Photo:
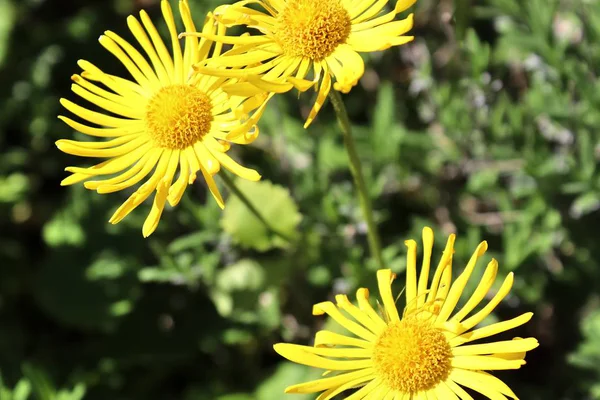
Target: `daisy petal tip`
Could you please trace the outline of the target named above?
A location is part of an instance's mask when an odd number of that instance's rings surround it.
[[[404,241],[405,246],[410,250],[411,250],[417,247],[417,244],[415,240],[409,239]]]
[[[368,289],[366,288],[359,288],[358,290],[357,288],[356,296],[362,298],[368,299],[370,294]]]
[[[159,223],[159,219],[157,218],[152,218],[149,216],[144,223],[143,227],[142,228],[142,234],[144,238],[147,238],[154,233]]]
[[[289,386],[284,389],[284,393],[287,394],[293,394],[298,393],[298,389],[293,386]]]
[[[274,351],[281,355],[284,350],[285,346],[285,343],[277,343],[273,345],[273,347]]]
[[[487,250],[488,248],[488,244],[485,240],[481,242],[477,248],[477,254],[478,256],[482,256]]]
[[[325,312],[323,306],[325,304],[331,302],[321,302],[323,303],[318,303],[314,305],[313,304],[312,314],[315,316],[320,316],[325,314]]]

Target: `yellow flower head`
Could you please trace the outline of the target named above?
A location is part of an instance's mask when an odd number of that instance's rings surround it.
[[[72,92],[105,111],[98,112],[85,108],[63,98],[60,103],[69,111],[92,125],[84,124],[63,116],[58,117],[74,129],[89,136],[110,139],[98,141],[57,140],[56,145],[62,151],[72,155],[109,159],[89,168],[71,167],[65,169],[72,174],[62,181],[60,185],[69,185],[83,181],[85,187],[102,194],[119,191],[130,187],[150,176],[116,211],[109,222],[117,224],[155,191],[154,202],[143,227],[143,235],[147,237],[156,229],[166,202],[173,206],[179,202],[187,186],[194,182],[200,171],[219,206],[223,207],[223,201],[213,177],[222,166],[245,179],[260,180],[258,172],[240,166],[226,154],[231,143],[248,144],[259,134],[256,124],[264,109],[266,97],[263,93],[250,96],[229,96],[221,89],[230,79],[191,73],[192,65],[213,56],[219,56],[222,46],[204,38],[186,37],[183,53],[179,43],[174,15],[168,1],[162,0],[161,6],[171,39],[171,53],[167,48],[146,12],[140,11],[141,22],[131,15],[127,20],[129,29],[143,50],[144,55],[114,32],[107,31],[99,39],[100,44],[117,58],[131,74],[132,80],[108,74],[86,61],[77,62],[84,72],[73,76]],[[181,0],[178,5],[185,30],[195,32],[187,0]],[[224,32],[225,27],[216,23],[210,13],[202,30],[207,35]]]
[[[215,17],[227,26],[242,24],[259,31],[261,35],[246,36],[200,35],[218,42],[241,45],[237,50],[221,57],[196,64],[197,72],[214,75],[244,78],[247,82],[231,85],[227,90],[231,93],[248,93],[250,84],[257,88],[278,93],[288,91],[294,86],[302,92],[316,84],[318,88],[318,97],[304,126],[309,125],[316,116],[332,86],[332,78],[335,78],[334,89],[344,92],[350,91],[364,73],[364,63],[358,52],[373,52],[404,44],[412,40],[413,36],[404,36],[413,26],[413,14],[402,20],[395,20],[396,15],[411,7],[416,0],[398,0],[393,10],[384,12],[389,0],[244,0],[231,5],[219,6],[215,11]],[[264,11],[248,8],[249,4],[258,4]],[[308,75],[312,75],[312,82],[304,80]]]
[[[349,389],[360,388],[345,399],[444,400],[473,400],[463,387],[472,389],[491,399],[518,398],[507,385],[486,371],[516,369],[525,364],[525,352],[538,347],[536,338],[516,338],[512,340],[481,343],[481,340],[524,324],[531,319],[533,313],[526,313],[509,320],[474,329],[500,302],[510,291],[513,281],[513,273],[508,275],[498,291],[492,296],[490,292],[499,267],[494,259],[489,263],[477,287],[465,304],[456,311],[456,307],[478,260],[487,250],[487,242],[481,242],[463,271],[452,284],[452,262],[454,235],[450,236],[440,261],[431,281],[429,277],[434,232],[426,227],[423,231],[424,256],[421,271],[418,279],[416,266],[417,244],[412,240],[407,241],[406,307],[400,316],[390,287],[395,275],[389,270],[379,270],[377,274],[378,284],[383,307],[381,316],[370,306],[368,289],[361,288],[357,292],[358,307],[351,303],[345,295],[336,295],[336,303],[325,302],[314,305],[313,315],[327,314],[354,335],[348,336],[328,331],[320,331],[316,334],[314,347],[289,344],[277,344],[273,347],[282,356],[294,362],[326,370],[329,375],[325,378],[288,387],[286,393],[321,393],[318,400],[328,400]],[[473,312],[486,297],[492,297],[479,311]]]

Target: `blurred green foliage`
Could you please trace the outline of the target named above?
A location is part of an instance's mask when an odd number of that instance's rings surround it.
[[[293,238],[288,244],[268,231],[232,196],[222,213],[201,183],[189,188],[180,206],[165,211],[158,232],[143,240],[141,230],[148,204],[114,227],[106,221],[127,194],[101,196],[80,187],[60,188],[63,168],[83,161],[56,151],[53,141],[74,135],[58,118],[60,97],[72,98],[69,75],[78,72],[76,61],[84,58],[109,71],[124,72],[95,39],[107,28],[127,36],[125,16],[145,7],[157,21],[161,19],[157,0],[90,0],[84,1],[0,0],[0,400],[98,399],[279,400],[286,385],[318,377],[318,372],[282,361],[272,350],[272,343],[283,340],[305,343],[325,321],[311,316],[311,305],[362,285],[373,286],[375,265],[366,252],[365,227],[355,195],[340,134],[332,110],[326,106],[308,132],[301,125],[311,105],[311,95],[275,97],[261,122],[262,136],[251,146],[233,149],[236,157],[261,172],[264,182],[240,185],[279,229]],[[597,232],[600,203],[600,78],[600,2],[596,0],[440,0],[418,0],[414,43],[366,57],[368,68],[359,85],[345,98],[354,127],[389,265],[400,274],[405,268],[403,239],[418,238],[424,224],[435,228],[439,253],[449,232],[458,232],[455,264],[464,264],[480,240],[487,239],[502,274],[517,273],[513,293],[497,310],[493,318],[509,318],[531,309],[534,319],[514,335],[538,337],[541,346],[530,354],[525,368],[501,375],[522,399],[600,399],[600,255]],[[197,22],[221,0],[191,1]]]

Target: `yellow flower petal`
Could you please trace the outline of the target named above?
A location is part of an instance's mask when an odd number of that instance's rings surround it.
[[[388,318],[389,322],[396,322],[400,320],[393,296],[391,290],[391,284],[395,278],[395,274],[392,274],[391,270],[386,269],[377,271],[377,276],[378,286],[381,298],[383,302],[386,314]]]
[[[328,378],[321,379],[296,385],[290,386],[285,389],[285,393],[313,393],[339,387],[343,385],[354,384],[357,382],[363,382],[372,379],[373,375],[373,368],[366,368],[360,370],[344,373]]]

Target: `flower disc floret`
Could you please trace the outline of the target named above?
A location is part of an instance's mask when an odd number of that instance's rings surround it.
[[[375,371],[389,388],[405,393],[415,393],[432,389],[448,378],[451,368],[452,349],[442,331],[432,326],[430,322],[417,318],[408,318],[388,326],[375,342],[372,358]]]
[[[340,0],[296,0],[288,3],[286,7],[277,19],[277,28],[274,36],[286,55],[296,57],[306,57],[314,61],[321,61],[333,53],[339,45],[345,43],[351,32],[351,20],[348,12],[342,5]]]
[[[161,89],[151,98],[146,107],[146,114],[145,118],[149,135],[158,147],[175,150],[182,150],[201,140],[210,130],[213,119],[211,102],[209,97],[199,89],[190,85],[181,84],[167,86]]]

